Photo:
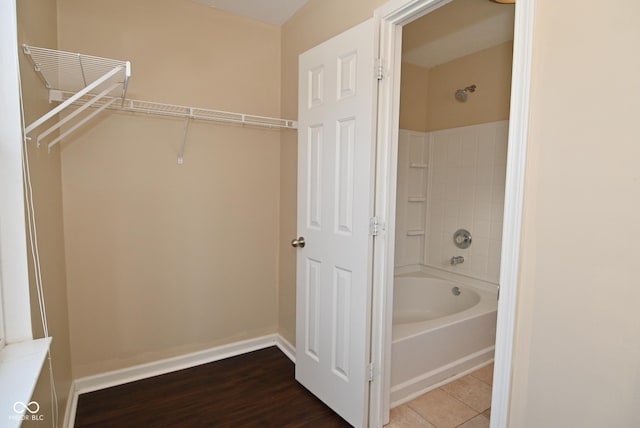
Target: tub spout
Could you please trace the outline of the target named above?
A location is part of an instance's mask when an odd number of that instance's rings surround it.
[[[451,265],[455,265],[460,264],[464,262],[464,257],[462,256],[453,256],[450,261],[451,263]]]

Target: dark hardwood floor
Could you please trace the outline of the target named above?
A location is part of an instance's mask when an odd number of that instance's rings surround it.
[[[298,427],[350,427],[347,423],[294,380],[294,365],[276,346],[265,349],[200,366],[98,391],[80,395],[78,400],[75,427]]]

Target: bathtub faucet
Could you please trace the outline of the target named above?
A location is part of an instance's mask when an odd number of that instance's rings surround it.
[[[451,263],[451,265],[455,265],[460,264],[464,262],[464,257],[462,256],[453,256],[450,261]]]

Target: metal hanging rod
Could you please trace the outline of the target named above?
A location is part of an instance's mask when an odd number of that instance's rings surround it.
[[[114,102],[120,98],[108,97],[100,97],[97,101],[88,94],[72,102],[80,106],[78,110],[87,108],[89,106],[102,110],[106,108],[113,110],[180,118],[185,119],[182,139],[177,160],[178,165],[182,165],[184,161],[184,153],[189,125],[191,120],[198,120],[279,129],[297,129],[297,122],[292,120],[207,109],[128,99],[123,100],[120,104]],[[75,95],[71,92],[50,90],[50,101],[65,102]],[[67,134],[63,134],[48,144],[49,150]],[[37,140],[40,141],[40,135]]]
[[[155,115],[194,119],[198,120],[220,122],[261,127],[274,128],[297,129],[297,121],[263,116],[217,110],[168,104],[130,99],[125,99],[122,103],[118,103],[109,107],[109,109]],[[50,101],[59,101],[63,102],[74,94],[66,91],[58,91],[52,90],[50,93]],[[109,101],[110,97],[105,97],[95,104],[94,107],[98,107]],[[79,105],[84,104],[86,100],[83,98],[76,101]]]

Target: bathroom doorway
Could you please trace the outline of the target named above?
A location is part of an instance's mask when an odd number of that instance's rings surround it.
[[[459,424],[472,419],[475,423],[488,424],[491,394],[504,205],[513,42],[514,6],[474,0],[456,0],[406,25],[403,31],[397,172],[394,268],[395,272],[391,364],[391,407],[398,407],[391,417],[410,412],[437,426],[442,406],[453,406],[446,413]],[[438,412],[428,407],[432,400],[440,400]]]
[[[373,409],[379,403],[382,420],[388,412],[391,393],[391,344],[393,287],[396,255],[394,245],[396,241],[396,185],[400,175],[398,170],[399,141],[402,34],[413,21],[447,6],[462,5],[465,0],[425,0],[409,2],[398,0],[380,8],[375,15],[381,18],[381,49],[382,65],[388,67],[390,79],[381,81],[378,132],[378,155],[376,190],[376,215],[387,228],[375,249],[374,290],[374,308],[379,304],[380,312],[374,310],[373,327],[383,329],[382,336],[373,335],[373,351],[383,362],[385,378],[381,394],[372,396]],[[494,297],[498,281],[502,287],[498,304],[498,318],[495,347],[496,369],[494,380],[491,426],[499,427],[507,425],[511,360],[517,281],[522,203],[523,176],[527,139],[533,11],[533,0],[519,0],[515,8],[513,64],[506,75],[514,77],[511,87],[511,106],[507,107],[509,123],[507,135],[509,149],[506,164],[507,176],[502,193],[504,197],[503,237],[499,259],[499,280],[493,283]],[[464,104],[461,99],[466,97],[467,105],[473,95],[479,95],[479,84],[465,80],[457,83],[449,95],[452,101]],[[433,138],[443,137],[437,133],[470,125],[463,125],[418,131],[435,135],[424,136],[422,156],[440,143],[432,143]],[[424,204],[423,211],[428,211],[430,194],[409,196],[412,204]],[[426,218],[423,235],[420,228],[405,228],[411,237],[427,237],[429,222]],[[422,245],[413,246],[422,252],[417,261],[424,261],[428,254],[427,240],[423,238]],[[467,26],[474,27],[465,11],[459,15],[454,14],[456,22],[466,22]],[[428,170],[429,156],[414,164],[414,168]],[[441,253],[439,270],[448,274],[445,263],[451,263],[451,257],[443,258]],[[448,25],[444,21],[431,24],[431,31],[440,30]],[[476,258],[473,268],[485,264],[469,253],[466,261]],[[457,263],[452,267],[472,269],[472,264]],[[419,210],[413,207],[413,218],[420,218]],[[494,123],[486,120],[472,124],[482,125]],[[467,37],[477,42],[484,35]],[[454,30],[451,39],[464,34]],[[467,2],[476,5],[484,2]]]

